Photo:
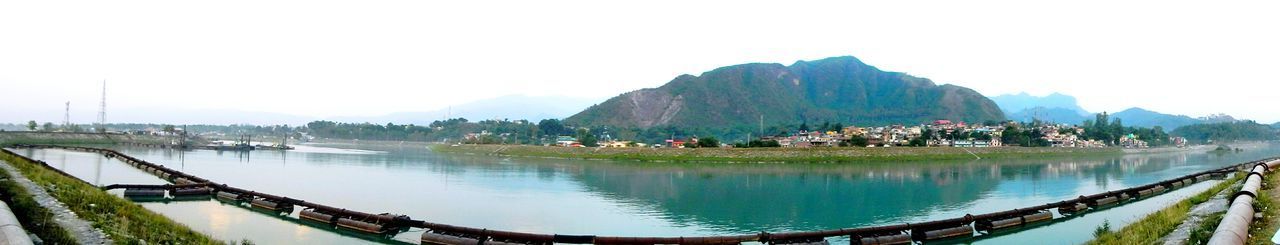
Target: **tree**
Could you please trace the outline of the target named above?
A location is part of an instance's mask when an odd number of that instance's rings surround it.
[[[42,125],[42,131],[49,132],[54,131],[55,127],[55,125],[54,124],[50,122],[47,122]]]
[[[922,133],[921,138],[923,138],[927,140],[938,139],[937,135],[936,137],[936,132],[932,129],[925,129]]]
[[[38,124],[36,121],[32,120],[27,123],[27,129],[30,131],[35,131],[39,125]]]
[[[869,144],[869,140],[867,138],[860,136],[854,136],[850,138],[849,143],[850,145],[860,147],[865,147]]]
[[[697,145],[699,147],[718,147],[720,146],[720,142],[714,137],[706,137],[708,138],[703,138],[698,140]]]
[[[696,143],[691,141],[686,141],[688,142],[684,142],[683,145],[686,148],[696,148],[700,145]]]
[[[172,133],[176,131],[175,126],[171,125],[164,125],[162,130],[165,132],[170,133]]]
[[[1228,142],[1240,140],[1274,140],[1280,138],[1270,126],[1259,124],[1253,121],[1240,121],[1236,122],[1231,122],[1189,125],[1177,128],[1171,134],[1184,137],[1191,141],[1200,142]]]
[[[772,140],[767,141],[755,140],[750,140],[746,145],[746,147],[781,147],[780,143],[776,141]]]
[[[1024,130],[1018,127],[1013,126],[1009,125],[1002,131],[1001,140],[1005,145],[1016,146],[1031,146],[1032,142],[1032,138],[1030,134],[1037,130]]]
[[[538,129],[543,132],[544,135],[559,135],[563,133],[564,129],[563,124],[557,119],[542,119],[538,124]]]
[[[578,131],[579,138],[579,142],[584,146],[589,147],[595,147],[599,146],[597,137],[591,133],[589,129],[585,128],[579,128]]]
[[[918,137],[911,140],[910,139],[909,146],[919,147],[922,147],[927,146],[927,141],[922,137]]]

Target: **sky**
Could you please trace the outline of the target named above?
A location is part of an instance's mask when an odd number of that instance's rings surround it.
[[[254,1],[3,1],[0,8],[0,122],[61,121],[65,102],[71,101],[73,122],[95,121],[104,78],[107,82],[108,123],[116,112],[231,110],[279,113],[309,117],[372,116],[405,111],[427,111],[476,100],[512,94],[604,98],[639,89],[659,86],[682,74],[697,74],[722,66],[757,62],[791,64],[796,61],[851,55],[877,67],[971,88],[987,96],[1023,92],[1040,95],[1056,92],[1076,96],[1087,111],[1117,111],[1132,107],[1195,116],[1220,113],[1267,122],[1280,121],[1280,115],[1267,105],[1280,105],[1280,73],[1280,1],[837,1]]]

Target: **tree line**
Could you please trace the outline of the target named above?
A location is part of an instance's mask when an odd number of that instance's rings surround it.
[[[1237,141],[1243,140],[1248,141],[1252,141],[1273,140],[1280,139],[1275,129],[1270,126],[1259,124],[1253,121],[1238,121],[1236,122],[1229,122],[1205,124],[1197,124],[1180,127],[1174,130],[1172,134],[1186,138],[1190,141],[1201,143],[1211,143]]]
[[[605,141],[616,139],[659,145],[669,139],[700,138],[699,144],[690,144],[689,147],[709,147],[723,143],[739,147],[779,147],[779,142],[759,140],[761,136],[787,136],[804,131],[841,131],[845,124],[825,122],[811,125],[807,122],[769,126],[764,128],[743,126],[724,128],[703,127],[699,128],[687,128],[668,126],[645,128],[613,128],[606,126],[585,127],[568,125],[557,119],[547,119],[536,122],[525,120],[496,120],[470,121],[464,118],[432,121],[429,125],[401,124],[345,123],[329,121],[314,121],[302,126],[278,125],[185,125],[177,126],[189,132],[220,132],[228,134],[273,135],[296,135],[306,133],[316,137],[342,139],[410,141],[429,141],[489,144],[554,144],[558,136],[571,136],[586,146],[596,146]],[[1120,119],[1112,119],[1108,113],[1101,113],[1079,125],[1085,131],[1077,137],[1084,140],[1096,140],[1117,146],[1121,138],[1132,135],[1152,146],[1170,145],[1169,135],[1159,126],[1149,128],[1125,126]],[[1263,125],[1250,121],[1189,125],[1171,132],[1195,142],[1247,140],[1272,140],[1278,138],[1275,130],[1269,125]],[[1000,137],[1004,145],[1035,147],[1050,146],[1040,129],[1046,123],[1034,121],[1023,123],[1006,122]],[[929,140],[992,140],[992,134],[964,130],[938,131],[926,129],[920,137],[910,140],[908,146],[926,146]],[[41,124],[30,120],[25,127],[33,131],[85,131],[80,125],[61,126],[50,123]],[[107,128],[118,131],[164,128],[170,132],[176,125],[156,124],[108,124]],[[868,138],[853,136],[839,143],[840,146],[867,146]],[[1075,134],[1076,132],[1063,129],[1062,134]],[[1000,122],[985,122],[996,126]]]

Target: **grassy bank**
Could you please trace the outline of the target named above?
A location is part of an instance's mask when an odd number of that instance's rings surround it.
[[[46,243],[51,244],[73,244],[77,242],[71,234],[56,223],[54,214],[49,210],[40,205],[25,188],[11,178],[6,171],[0,170],[0,178],[4,178],[0,183],[0,197],[10,208],[25,230],[33,234]]]
[[[27,144],[106,144],[129,143],[152,144],[167,144],[172,138],[146,135],[103,134],[93,133],[40,132],[0,132],[0,145]]]
[[[1238,175],[1217,184],[1209,189],[1156,212],[1148,215],[1139,220],[1124,227],[1118,231],[1104,233],[1086,244],[1157,244],[1160,239],[1174,230],[1188,217],[1191,208],[1210,199],[1220,191],[1235,186],[1244,175]],[[1209,229],[1209,234],[1216,226],[1217,222],[1213,222]],[[1196,232],[1204,233],[1199,228]],[[1197,244],[1192,240],[1189,244]],[[1205,222],[1211,222],[1207,218]],[[1197,239],[1193,234],[1193,239]]]
[[[1274,244],[1270,241],[1280,227],[1280,219],[1276,219],[1280,216],[1280,207],[1276,206],[1280,203],[1280,189],[1274,187],[1280,183],[1280,174],[1275,174],[1272,170],[1264,180],[1263,190],[1259,192],[1259,196],[1256,200],[1255,205],[1255,211],[1263,213],[1261,218],[1255,218],[1251,228],[1248,244]]]
[[[94,227],[103,230],[115,243],[126,244],[136,244],[141,242],[161,244],[218,244],[222,243],[162,216],[146,209],[141,206],[86,184],[44,168],[38,164],[4,152],[0,152],[0,158],[15,166],[28,178],[40,186],[45,186],[48,192],[83,219],[92,223]]]
[[[1018,158],[1093,155],[1116,155],[1125,154],[1118,148],[1096,148],[1002,147],[980,148],[928,147],[900,147],[878,148],[844,147],[784,148],[580,148],[514,145],[453,145],[434,144],[429,147],[436,152],[460,153],[489,155],[543,157],[581,159],[599,159],[680,162],[849,162],[872,161],[911,161],[976,159],[975,155],[984,159],[1003,158]]]

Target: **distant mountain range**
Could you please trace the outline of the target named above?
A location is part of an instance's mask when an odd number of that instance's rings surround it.
[[[1160,113],[1135,107],[1111,114],[1111,118],[1116,118],[1122,120],[1123,125],[1133,126],[1148,127],[1161,126],[1167,133],[1182,126],[1209,122],[1208,120],[1198,119],[1183,115],[1173,115]]]
[[[196,110],[165,107],[149,107],[116,109],[108,116],[109,122],[128,123],[149,123],[183,125],[188,124],[228,125],[235,124],[266,125],[286,124],[296,126],[319,120],[326,120],[339,122],[384,124],[389,122],[399,124],[416,124],[423,125],[446,118],[465,118],[472,121],[492,119],[527,119],[533,121],[552,118],[565,118],[590,106],[601,99],[557,96],[537,96],[510,95],[459,104],[438,110],[421,112],[398,112],[381,116],[361,117],[352,116],[323,118],[285,114],[281,113],[215,109],[200,109]]]
[[[562,119],[589,107],[600,100],[599,98],[585,98],[558,96],[540,96],[508,95],[495,98],[476,101],[457,105],[432,111],[416,112],[399,112],[381,116],[369,117],[335,117],[327,120],[342,122],[360,122],[410,124],[408,123],[423,125],[428,124],[433,121],[449,118],[465,118],[471,121],[476,121],[494,119],[508,119],[512,120],[525,119],[535,122],[544,119]]]
[[[255,125],[271,125],[286,124],[294,126],[302,125],[315,119],[313,117],[293,115],[281,113],[217,109],[190,109],[167,107],[141,107],[137,108],[127,108],[115,109],[107,115],[108,122],[117,123],[148,123],[182,125],[197,125],[201,124],[216,125],[246,124]]]
[[[915,124],[941,119],[975,122],[1004,120],[1004,115],[995,103],[971,89],[953,85],[937,85],[928,79],[911,76],[903,73],[882,71],[853,57],[836,57],[813,61],[799,61],[791,65],[754,63],[722,67],[697,76],[681,75],[661,87],[637,90],[614,97],[566,119],[569,124],[596,126],[601,125],[644,128],[663,126],[686,127],[752,127],[758,124],[762,115],[767,125],[830,122],[854,123],[858,125]]]
[[[1034,96],[1024,92],[1017,94],[1010,94],[990,97],[1005,113],[1009,115],[1030,110],[1061,109],[1065,109],[1065,112],[1071,112],[1077,115],[1088,115],[1092,114],[1078,105],[1078,101],[1075,97],[1059,93],[1055,93],[1045,96]]]
[[[1026,108],[1016,112],[1006,112],[1009,119],[1022,122],[1031,121],[1034,119],[1051,122],[1061,123],[1076,124],[1092,118],[1092,114],[1082,114],[1072,109],[1059,107],[1055,107],[1049,108],[1040,106],[1030,108]]]
[[[1088,112],[1079,106],[1076,98],[1069,95],[1055,93],[1045,96],[1035,96],[1024,93],[1017,94],[1003,95],[991,97],[1006,113],[1009,119],[1019,121],[1030,121],[1034,119],[1058,123],[1079,124],[1086,120],[1094,119],[1095,113]],[[1218,114],[1197,118],[1181,115],[1170,115],[1135,107],[1118,112],[1110,113],[1110,118],[1119,119],[1127,126],[1149,127],[1160,126],[1167,132],[1171,131],[1179,127],[1193,124],[1227,122],[1233,122],[1238,120],[1228,115]]]

